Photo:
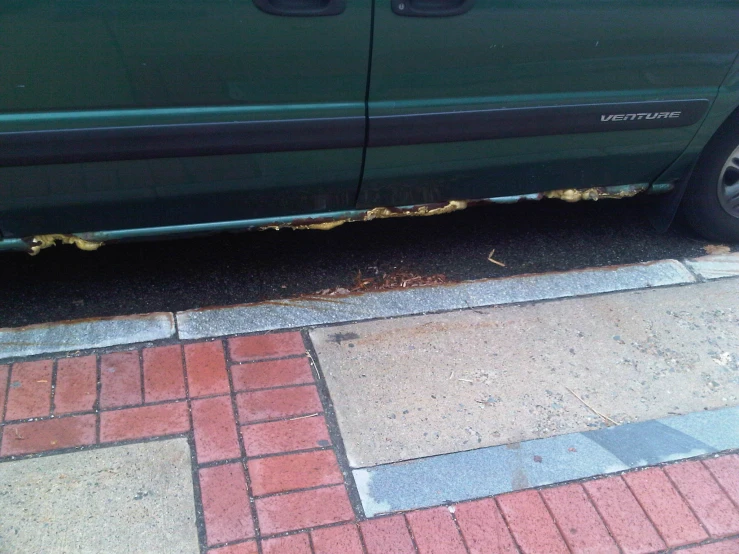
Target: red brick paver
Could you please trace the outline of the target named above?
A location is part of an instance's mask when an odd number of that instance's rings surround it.
[[[50,414],[52,373],[53,362],[48,360],[15,363],[11,368],[10,383],[8,393],[5,420],[8,421],[47,416]]]
[[[109,408],[136,405],[142,403],[141,374],[139,359],[139,354],[136,350],[128,352],[120,352],[101,356],[101,383],[100,404],[101,408]]]
[[[618,554],[619,550],[581,485],[573,484],[541,491],[542,497],[553,516],[562,535],[571,551],[575,554],[583,554],[595,552],[602,554]]]
[[[289,420],[243,426],[242,431],[247,456],[254,456],[304,450],[327,446],[331,445],[329,435],[324,418],[320,415],[301,419]]]
[[[466,554],[466,552],[462,538],[447,507],[438,507],[408,513],[406,517],[416,542],[420,554]]]
[[[623,480],[619,477],[612,477],[584,483],[584,486],[617,543],[626,554],[634,554],[651,552],[666,548],[664,543],[654,528]]]
[[[232,366],[232,373],[234,386],[237,391],[254,390],[313,383],[313,377],[308,358],[293,358],[289,359]]]
[[[0,456],[18,455],[95,444],[95,427],[96,423],[94,415],[80,415],[71,417],[7,425],[4,429],[2,445],[0,449]]]
[[[242,463],[233,463],[224,465],[200,469],[199,477],[206,529],[207,541],[209,545],[217,544],[240,539],[250,538],[254,536],[254,529],[244,471]]]
[[[274,534],[328,524],[354,520],[354,515],[344,486],[339,485],[269,497],[256,499],[256,506],[260,527],[263,534]]]
[[[154,402],[181,399],[185,398],[185,390],[184,373],[182,359],[182,351],[179,345],[143,349],[144,390],[145,402]]]
[[[208,550],[208,554],[259,554],[256,540],[248,541],[227,546]]]
[[[686,500],[700,521],[712,536],[717,537],[739,534],[739,511],[718,485],[706,467],[700,461],[691,461],[666,467],[666,472],[679,491]]]
[[[396,515],[368,520],[361,523],[360,528],[367,550],[367,554],[415,554],[415,549],[407,526],[403,515]]]
[[[629,486],[632,492],[668,546],[672,547],[685,545],[706,540],[708,536],[679,494],[674,488],[663,471],[658,468],[651,468],[646,470],[625,474],[624,479]]]
[[[523,491],[504,495],[498,498],[498,503],[516,541],[525,552],[546,552],[550,554],[561,553],[567,554],[568,550],[555,524],[539,494],[535,491]]]
[[[248,461],[248,470],[251,477],[253,493],[257,496],[325,485],[343,484],[343,477],[333,450],[326,450],[263,458]]]
[[[739,506],[739,454],[738,454],[703,460],[703,462],[708,468],[712,475],[736,505]]]
[[[304,533],[271,539],[263,541],[262,546],[263,554],[312,554],[309,536]]]
[[[471,554],[513,554],[518,552],[508,529],[493,499],[487,499],[463,503],[456,506],[456,519]]]
[[[259,421],[280,419],[322,412],[322,405],[315,386],[301,386],[240,393],[236,396],[240,423],[247,423]]]
[[[238,362],[252,361],[259,359],[276,358],[294,355],[304,354],[306,350],[301,334],[297,331],[287,333],[275,333],[256,336],[238,337],[229,340],[229,349],[231,360]]]
[[[188,344],[184,346],[189,392],[191,397],[195,397],[230,393],[223,346],[220,341],[210,342]]]
[[[318,529],[311,532],[312,541],[315,554],[364,554],[358,530],[355,524],[347,524],[333,527]]]
[[[192,400],[192,411],[196,451],[198,463],[203,463],[240,457],[241,454],[230,395],[212,398]]]
[[[190,424],[187,403],[176,403],[130,408],[106,412],[102,412],[100,416],[100,442],[108,442],[138,439],[184,433],[190,430]]]
[[[56,386],[54,394],[54,413],[58,415],[68,413],[92,411],[97,399],[97,361],[95,355],[75,358],[65,358],[58,360],[57,365]]]

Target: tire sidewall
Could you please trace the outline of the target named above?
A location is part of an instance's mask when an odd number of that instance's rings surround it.
[[[738,118],[734,117],[730,125],[710,141],[700,158],[694,171],[690,178],[683,204],[683,210],[691,226],[702,235],[713,240],[732,242],[739,242],[739,217],[734,217],[725,210],[719,199],[719,180],[725,162],[739,144],[739,129]]]

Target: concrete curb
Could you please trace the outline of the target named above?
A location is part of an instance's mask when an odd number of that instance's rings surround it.
[[[174,318],[171,313],[152,313],[152,314],[72,321],[50,324],[35,325],[18,328],[0,329],[0,359],[31,356],[41,354],[105,347],[166,339],[173,337],[176,332]]]
[[[701,278],[707,280],[712,280],[739,275],[739,253],[719,255],[712,255],[706,256],[692,260],[685,260],[685,265]]]
[[[353,471],[365,513],[369,517],[382,513],[403,511],[495,495],[525,489],[602,475],[739,448],[739,408],[725,408],[715,411],[699,412],[657,420],[629,424],[580,433],[576,433],[389,464]]]
[[[688,261],[666,260],[647,263],[474,281],[445,286],[395,290],[338,297],[319,297],[281,300],[245,305],[184,311],[176,313],[161,313],[54,323],[17,328],[0,329],[0,360],[28,356],[124,345],[175,338],[189,340],[358,321],[563,298],[665,286],[693,284],[699,281],[739,276],[739,253],[703,257]]]
[[[697,279],[684,265],[674,259],[650,263],[523,276],[467,282],[437,287],[426,287],[334,297],[287,300],[232,307],[181,312],[176,315],[181,339],[192,339],[339,323],[497,305],[563,298],[609,292],[694,283]]]

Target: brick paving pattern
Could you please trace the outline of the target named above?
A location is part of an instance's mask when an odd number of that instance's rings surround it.
[[[356,516],[346,484],[347,468],[343,469],[329,431],[315,371],[299,331],[145,348],[138,350],[0,365],[0,461],[52,451],[186,435],[194,449],[197,505],[201,508],[201,549],[214,554],[387,554],[622,553],[679,552],[685,554],[739,554],[739,454],[730,454],[703,460],[686,461],[597,479],[366,519]]]

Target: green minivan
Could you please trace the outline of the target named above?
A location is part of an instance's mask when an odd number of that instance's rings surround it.
[[[0,250],[37,250],[61,240],[92,250],[105,241],[248,228],[330,228],[347,221],[449,212],[476,202],[504,202],[551,197],[572,200],[630,196],[639,192],[666,193],[662,221],[670,221],[679,205],[696,231],[711,239],[739,242],[739,0],[54,0],[7,0],[0,8]]]

